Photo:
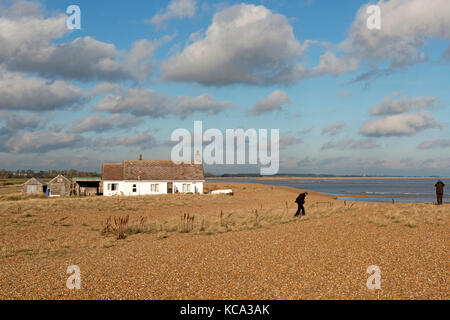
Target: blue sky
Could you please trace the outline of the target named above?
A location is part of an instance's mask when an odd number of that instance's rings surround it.
[[[5,0],[0,3],[0,168],[13,169],[78,169],[100,171],[102,162],[137,158],[141,152],[146,159],[170,159],[170,135],[177,128],[193,129],[194,120],[202,120],[204,128],[233,129],[281,129],[280,173],[380,174],[385,175],[450,175],[449,81],[450,43],[450,2],[437,0],[430,7],[425,0],[355,1],[202,1],[198,0],[130,1],[17,1]],[[73,4],[80,6],[82,30],[69,31],[65,25],[67,7]],[[381,30],[368,30],[366,7],[373,3],[381,9]],[[207,166],[210,172],[257,172],[253,166]]]

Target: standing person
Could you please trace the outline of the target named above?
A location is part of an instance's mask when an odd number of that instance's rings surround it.
[[[302,216],[305,216],[305,207],[304,209],[305,198],[307,194],[307,192],[299,194],[295,201],[298,205],[298,209],[294,217],[297,217],[302,211]]]
[[[443,197],[445,184],[440,180],[439,179],[435,185],[436,189],[437,203],[438,205],[442,205],[443,203]]]

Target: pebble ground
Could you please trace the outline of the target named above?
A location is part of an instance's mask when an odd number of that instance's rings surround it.
[[[68,226],[52,225],[56,213],[34,217],[34,223],[25,223],[26,219],[15,219],[23,223],[11,223],[14,213],[3,212],[1,216],[0,243],[2,254],[0,258],[0,299],[7,299],[400,299],[450,299],[449,270],[449,224],[450,206],[445,206],[433,213],[434,223],[417,221],[413,228],[400,223],[378,223],[380,206],[357,204],[349,210],[342,210],[335,213],[257,229],[206,235],[186,233],[172,233],[163,237],[159,234],[135,234],[122,241],[102,236],[97,231],[81,226],[82,222],[98,228],[106,215],[101,213],[101,218],[93,217],[89,211],[68,211],[60,214],[67,216]],[[273,188],[248,184],[246,190],[258,190],[259,197],[268,203],[281,202],[280,193],[290,199],[299,191],[287,188]],[[71,265],[78,265],[81,271],[81,290],[66,289],[67,268]],[[381,268],[381,290],[369,290],[365,284],[370,275],[366,272],[371,264]],[[226,200],[229,207],[240,205],[245,206],[236,193],[237,199]],[[406,214],[411,205],[403,205],[397,212]],[[334,201],[319,195],[312,195],[311,199]],[[205,204],[201,203],[192,205],[196,211]],[[427,215],[427,210],[420,214]]]

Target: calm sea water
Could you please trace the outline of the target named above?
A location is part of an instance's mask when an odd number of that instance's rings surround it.
[[[270,185],[288,186],[303,189],[311,190],[332,195],[342,200],[357,201],[384,202],[391,202],[393,198],[397,202],[426,202],[430,203],[436,201],[435,186],[437,179],[378,179],[375,178],[371,179],[305,179],[299,180],[295,179],[289,180],[267,180],[245,179],[208,179],[208,182],[235,182],[260,183]],[[449,194],[450,188],[450,181],[443,180],[447,185],[444,197],[444,201],[450,202],[450,198]]]

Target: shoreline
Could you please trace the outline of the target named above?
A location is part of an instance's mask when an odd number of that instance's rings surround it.
[[[361,180],[369,180],[378,179],[382,180],[401,179],[431,179],[429,180],[436,179],[450,179],[450,177],[299,177],[295,176],[277,177],[270,176],[264,177],[252,177],[246,176],[244,177],[206,177],[206,182],[209,180],[218,180],[241,179],[265,180]]]
[[[428,201],[401,201],[405,199],[415,199],[415,198],[402,195],[388,197],[381,195],[336,195],[328,193],[301,188],[297,188],[293,186],[283,186],[274,184],[270,186],[283,187],[289,187],[298,190],[305,191],[309,193],[314,193],[331,198],[338,201],[356,202],[365,203],[390,203],[394,200],[400,203],[423,204],[437,204],[431,197]],[[258,182],[253,182],[241,181],[243,182],[231,181],[240,179],[245,180],[268,181],[303,180],[308,180],[312,178],[295,177],[298,179],[284,178],[264,178],[240,177],[226,178],[224,177],[220,179],[212,178],[206,179],[205,183],[214,183],[212,180],[220,180],[215,183],[223,183],[229,182],[230,183],[254,184],[271,185]],[[401,177],[404,179],[434,179],[429,177]],[[365,198],[370,199],[387,199],[384,201],[374,201],[364,200]],[[358,179],[360,178],[341,177],[342,180]],[[383,179],[402,179],[399,177],[384,177]],[[450,195],[444,195],[444,199],[450,199]],[[314,180],[322,179],[324,178],[314,178]],[[331,180],[336,178],[327,178]],[[365,178],[369,180],[373,178]],[[445,177],[440,179],[446,179]]]

